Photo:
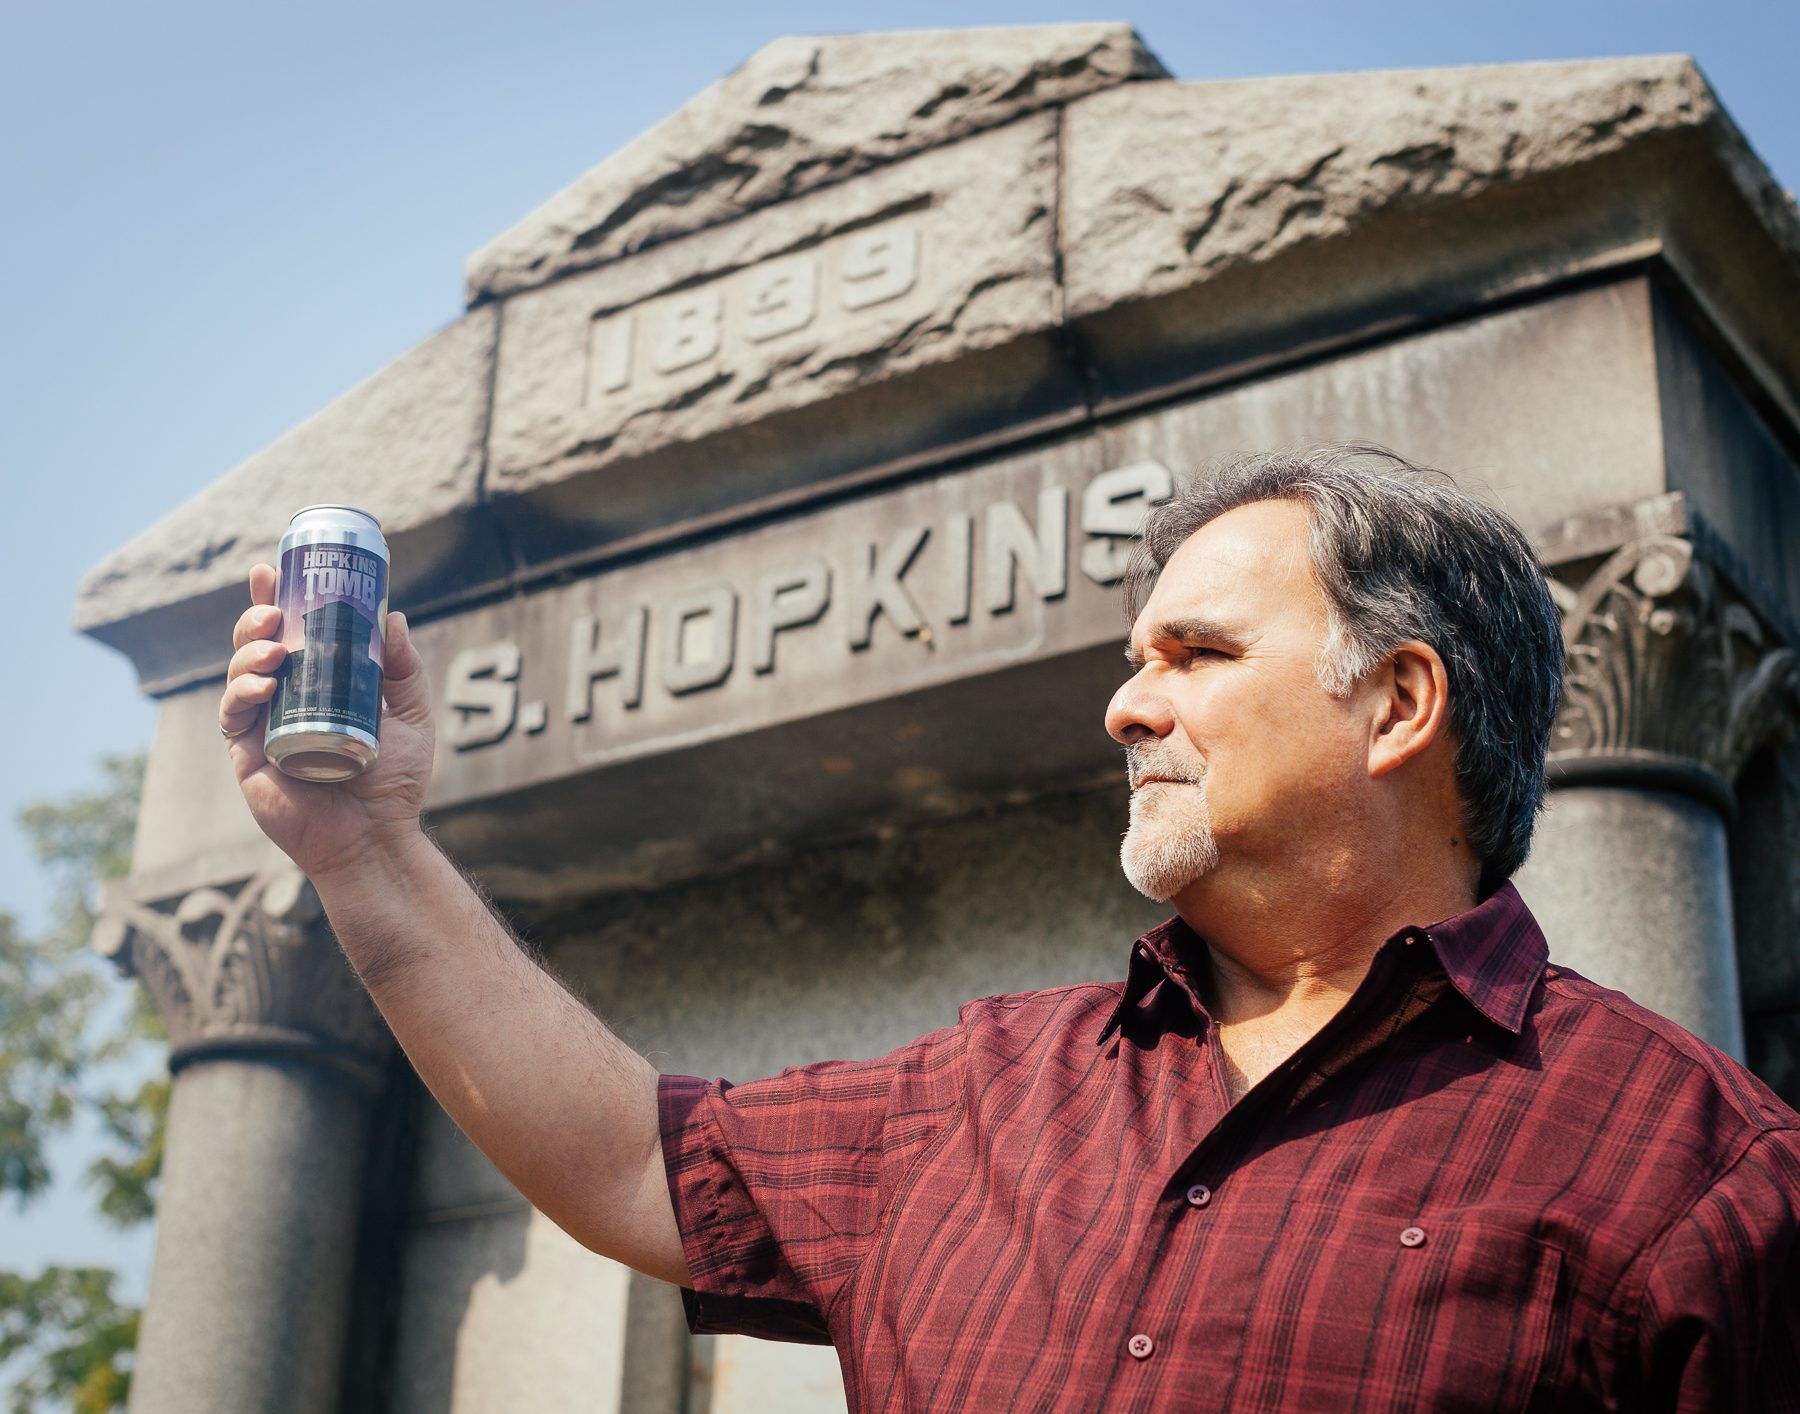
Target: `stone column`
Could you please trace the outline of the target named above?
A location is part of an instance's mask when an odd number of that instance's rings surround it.
[[[1741,1059],[1745,1050],[1731,900],[1728,824],[1734,810],[1733,783],[1751,753],[1791,724],[1795,708],[1796,654],[1775,641],[1756,614],[1697,553],[1691,539],[1652,534],[1617,549],[1575,584],[1552,581],[1563,615],[1567,657],[1564,699],[1554,730],[1550,766],[1552,796],[1518,886],[1546,928],[1552,959],[1626,994]]]
[[[134,1414],[229,1410],[234,1414],[323,1414],[337,1408],[361,1196],[366,1129],[390,1037],[335,943],[310,884],[288,865],[263,874],[153,906],[122,901],[110,907],[95,944],[143,981],[170,1033],[174,1073],[150,1292],[140,1333],[131,1402]]]

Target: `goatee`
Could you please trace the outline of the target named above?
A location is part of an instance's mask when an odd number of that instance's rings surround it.
[[[1155,901],[1167,901],[1214,868],[1220,859],[1205,788],[1206,770],[1204,761],[1178,761],[1160,743],[1135,745],[1127,749],[1128,771],[1134,786],[1130,800],[1130,822],[1121,847],[1121,864],[1128,881],[1140,892]],[[1135,785],[1149,777],[1152,784]]]

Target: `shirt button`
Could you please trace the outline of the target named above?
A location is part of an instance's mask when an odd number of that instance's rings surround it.
[[[1204,1184],[1194,1184],[1186,1190],[1186,1201],[1191,1205],[1197,1208],[1206,1206],[1211,1201],[1212,1191]]]
[[[1400,1234],[1400,1241],[1403,1246],[1410,1248],[1415,1248],[1424,1244],[1426,1240],[1426,1234],[1423,1229],[1417,1226],[1409,1226]]]
[[[1148,1358],[1154,1351],[1154,1341],[1148,1334],[1139,1333],[1133,1335],[1127,1343],[1127,1349],[1133,1357],[1140,1360]]]

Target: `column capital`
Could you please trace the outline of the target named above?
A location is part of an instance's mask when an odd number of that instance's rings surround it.
[[[392,1044],[391,1034],[337,945],[313,886],[296,868],[284,862],[243,878],[198,888],[174,898],[145,902],[118,893],[108,899],[92,943],[126,975],[140,979],[171,1036],[171,1070],[206,1056],[286,1055],[343,1069],[371,1086],[379,1083],[381,1063]]]
[[[1577,584],[1558,574],[1550,583],[1562,617],[1566,659],[1563,699],[1552,733],[1550,765],[1552,783],[1627,783],[1697,794],[1730,812],[1732,783],[1753,753],[1772,740],[1787,739],[1800,715],[1800,661],[1717,570],[1700,557],[1692,540],[1677,534],[1651,534],[1630,541],[1608,555]]]

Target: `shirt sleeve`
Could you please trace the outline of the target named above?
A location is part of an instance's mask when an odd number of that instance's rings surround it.
[[[1669,1233],[1655,1253],[1644,1289],[1638,1331],[1637,1396],[1627,1407],[1681,1411],[1723,1410],[1800,1411],[1800,1137],[1788,1130],[1762,1134]]]
[[[659,1083],[660,1122],[666,1175],[693,1287],[683,1293],[690,1327],[696,1334],[743,1334],[778,1340],[828,1344],[827,1314],[871,1245],[889,1201],[961,1104],[964,1043],[961,1026],[931,1033],[877,1060],[816,1063],[742,1085],[667,1075]]]

